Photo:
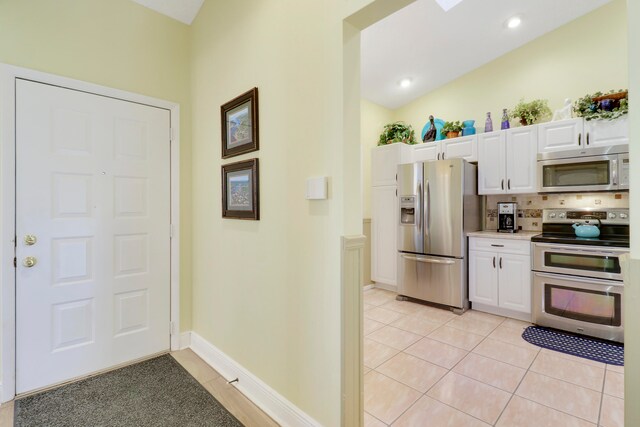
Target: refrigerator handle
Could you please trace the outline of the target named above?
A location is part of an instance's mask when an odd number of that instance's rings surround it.
[[[428,179],[425,183],[425,189],[424,212],[424,224],[425,236],[429,234],[430,222],[430,188]]]
[[[450,265],[455,264],[455,261],[446,259],[441,259],[443,260],[431,258],[424,258],[415,256],[411,256],[403,254],[402,257],[405,259],[412,261],[427,263],[438,264]]]
[[[418,200],[417,205],[419,212],[416,212],[417,216],[417,221],[418,229],[420,233],[420,235],[422,235],[423,223],[423,205],[422,200],[423,196],[422,191],[422,186],[421,182],[418,182],[417,186],[417,190]]]

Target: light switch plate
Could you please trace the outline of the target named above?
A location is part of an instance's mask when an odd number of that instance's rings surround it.
[[[305,198],[308,200],[322,200],[327,199],[327,192],[328,182],[327,177],[313,177],[307,179],[306,184],[306,193]]]

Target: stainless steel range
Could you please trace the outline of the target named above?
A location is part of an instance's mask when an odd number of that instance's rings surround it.
[[[584,208],[580,209],[544,209],[543,214],[543,233],[532,238],[533,252],[533,320],[536,324],[623,343],[623,284],[619,258],[629,251],[629,209],[600,209]],[[596,225],[600,228],[600,236],[595,238],[576,237],[573,223]]]

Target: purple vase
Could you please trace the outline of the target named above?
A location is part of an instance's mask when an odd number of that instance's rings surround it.
[[[487,132],[492,132],[493,130],[493,126],[490,112],[487,112],[487,117],[485,121],[485,127],[484,131]]]
[[[506,107],[504,110],[503,108],[503,114],[501,124],[501,128],[502,130],[509,129],[510,127],[509,119]]]

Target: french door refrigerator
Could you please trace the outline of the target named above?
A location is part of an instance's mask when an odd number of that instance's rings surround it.
[[[464,310],[468,308],[467,267],[467,232],[480,230],[481,226],[481,198],[477,194],[477,167],[461,159],[452,159],[399,165],[397,178],[400,218],[398,238],[398,289],[399,295],[445,305]]]

